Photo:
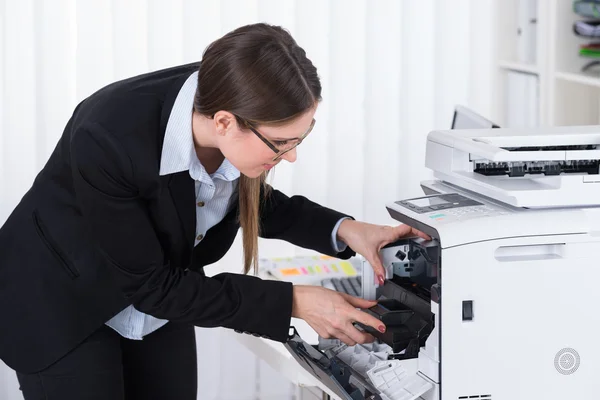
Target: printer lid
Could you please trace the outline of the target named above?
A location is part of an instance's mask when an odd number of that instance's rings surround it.
[[[426,166],[434,171],[435,177],[449,183],[517,207],[535,208],[540,207],[591,206],[600,205],[600,126],[576,126],[570,127],[535,128],[510,129],[506,128],[483,129],[447,130],[433,131],[427,137]]]

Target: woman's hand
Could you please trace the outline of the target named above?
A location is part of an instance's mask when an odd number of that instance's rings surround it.
[[[336,338],[350,346],[360,343],[366,343],[374,341],[374,337],[367,333],[359,331],[352,323],[357,322],[370,326],[385,333],[385,325],[378,319],[356,308],[368,308],[378,304],[374,301],[370,301],[355,297],[318,286],[309,286],[295,285],[293,289],[293,305],[292,316],[305,320],[322,338]]]
[[[385,280],[385,271],[380,258],[379,250],[386,245],[404,237],[418,236],[428,240],[432,239],[428,235],[407,225],[402,224],[395,227],[378,225],[372,224],[346,219],[339,226],[337,237],[357,253],[363,255],[373,268],[380,285],[383,285]]]

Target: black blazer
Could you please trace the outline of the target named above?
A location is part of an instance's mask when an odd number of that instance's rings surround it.
[[[221,223],[210,229],[202,242],[194,248],[195,222],[195,201],[194,182],[187,171],[159,177],[160,157],[167,121],[179,89],[199,64],[195,63],[154,72],[114,83],[96,92],[77,106],[48,162],[0,230],[0,358],[13,369],[25,373],[37,372],[59,359],[128,305],[155,317],[207,327],[221,326],[281,341],[287,340],[292,304],[292,285],[286,282],[264,281],[252,276],[224,273],[208,279],[202,272],[203,267],[220,259],[230,247],[239,228],[236,201]],[[355,254],[351,249],[335,255],[331,246],[331,233],[337,221],[345,215],[318,205],[301,196],[288,197],[274,189],[261,208],[262,237],[282,239],[303,247],[346,259]]]

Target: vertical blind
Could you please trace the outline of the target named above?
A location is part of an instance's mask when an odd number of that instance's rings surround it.
[[[298,149],[298,161],[292,165],[283,163],[275,169],[271,183],[286,194],[302,194],[317,202],[372,223],[394,224],[384,208],[386,202],[422,194],[419,182],[432,176],[424,167],[425,143],[429,131],[449,128],[454,104],[468,105],[487,115],[492,105],[493,0],[141,0],[0,0],[0,225],[5,221],[47,160],[76,104],[106,84],[137,74],[199,60],[206,45],[225,33],[247,23],[266,22],[283,26],[289,30],[317,67],[323,86],[323,100],[316,115],[317,124],[309,137]],[[197,329],[200,399],[271,399],[294,398],[296,390],[277,373],[239,344],[221,341],[220,329]],[[9,400],[21,399],[14,373],[0,363],[0,398]],[[284,242],[260,241],[261,256],[285,256],[307,252]],[[242,247],[237,239],[232,249],[220,263],[238,263],[241,272]]]

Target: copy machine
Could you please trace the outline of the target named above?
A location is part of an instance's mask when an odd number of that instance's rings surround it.
[[[390,202],[386,206],[391,216],[428,234],[433,239],[408,238],[386,246],[380,251],[387,275],[384,286],[376,286],[370,266],[363,260],[362,296],[379,301],[378,305],[366,311],[380,318],[388,326],[385,334],[365,328],[378,338],[374,344],[347,346],[336,340],[320,339],[319,346],[310,346],[292,329],[286,346],[301,365],[324,383],[341,399],[432,400],[558,400],[592,398],[600,393],[600,318],[599,314],[600,248],[600,126],[527,129],[486,129],[434,131],[427,136],[426,166],[433,170],[435,179],[421,183],[425,196]]]

